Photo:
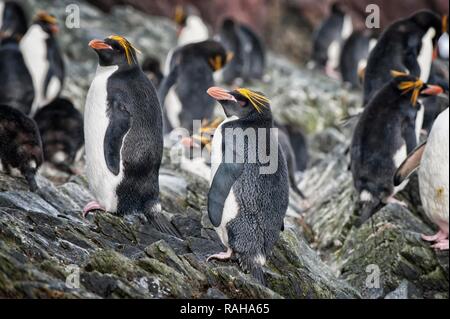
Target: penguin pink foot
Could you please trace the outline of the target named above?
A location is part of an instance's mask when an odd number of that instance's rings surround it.
[[[432,248],[437,249],[442,251],[445,250],[449,250],[449,241],[448,239],[444,239],[433,245],[432,244]]]
[[[392,196],[387,199],[385,203],[388,204],[396,204],[407,208],[409,206],[406,203],[397,199]]]
[[[102,207],[102,206],[95,201],[91,201],[93,202],[90,202],[84,207],[82,216],[84,217],[82,218],[86,218],[87,215],[91,212],[95,210],[107,211]]]
[[[230,249],[228,249],[227,252],[224,252],[213,255],[208,257],[206,261],[209,262],[211,260],[216,259],[218,260],[225,261],[230,259],[232,255],[232,250]]]
[[[443,240],[449,237],[448,236],[445,232],[444,233],[441,229],[437,234],[431,236],[423,235],[421,236],[423,240],[430,242],[438,242]]]

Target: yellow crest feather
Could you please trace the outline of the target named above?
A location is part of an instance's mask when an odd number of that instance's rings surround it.
[[[134,58],[133,54],[132,53],[132,49],[133,49],[138,53],[140,54],[142,52],[135,47],[125,38],[121,36],[117,35],[112,35],[108,38],[110,39],[118,42],[125,51],[126,57],[129,65],[130,63],[130,66],[132,62],[132,58]]]
[[[54,25],[56,25],[58,22],[56,18],[48,13],[48,12],[41,10],[39,10],[36,15],[36,20],[37,20]]]
[[[266,107],[265,103],[266,104],[270,104],[270,100],[266,97],[263,95],[257,93],[245,88],[238,88],[240,89],[236,89],[236,91],[248,99],[255,109],[260,113],[262,112],[262,107]]]
[[[418,98],[420,94],[420,91],[424,84],[420,79],[416,79],[416,81],[405,81],[401,82],[398,86],[398,89],[402,91],[402,95],[406,94],[409,92],[414,91],[412,92],[411,101],[413,106],[415,106],[417,102]],[[409,74],[403,72],[392,70],[390,74],[394,77],[406,76],[409,76]]]

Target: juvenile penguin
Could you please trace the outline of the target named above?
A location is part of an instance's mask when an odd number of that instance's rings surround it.
[[[214,85],[213,72],[220,70],[228,62],[229,58],[223,46],[219,43],[212,40],[187,45],[177,49],[174,53],[175,61],[171,68],[171,72],[162,82],[158,91],[161,103],[165,105],[164,110],[165,122],[164,131],[167,133],[178,127],[187,129],[192,135],[193,125],[193,120],[212,119],[215,102],[206,92],[208,88]],[[168,96],[168,93],[173,86],[173,94]],[[168,98],[166,102],[166,95]]]
[[[376,45],[376,40],[372,35],[362,31],[356,31],[345,41],[342,49],[342,53],[340,56],[339,68],[341,75],[343,81],[350,84],[352,88],[361,88],[361,75],[367,64],[367,60],[370,52]]]
[[[0,36],[9,37],[15,34],[20,39],[26,33],[28,26],[28,20],[22,5],[14,1],[5,1],[1,0],[0,3]]]
[[[442,28],[441,18],[431,11],[426,10],[422,10],[405,19],[398,20],[389,26],[380,36],[376,45],[369,56],[365,73],[364,90],[364,105],[366,105],[375,94],[380,89],[390,80],[390,70],[396,70],[405,72],[420,78],[424,82],[428,83],[433,56],[434,49],[441,34]]]
[[[242,267],[247,270],[260,282],[264,285],[264,277],[262,269],[284,226],[283,220],[287,210],[289,198],[289,184],[287,168],[283,153],[273,133],[273,120],[268,99],[262,94],[246,89],[237,89],[230,92],[220,88],[213,87],[208,90],[209,94],[221,104],[225,112],[227,119],[219,125],[214,135],[212,144],[211,179],[211,184],[208,196],[208,211],[209,217],[227,251],[212,256],[207,259],[227,260],[234,254]],[[267,167],[260,156],[270,154],[270,160],[277,165],[264,173],[261,169]],[[243,143],[234,144],[237,139]]]
[[[444,250],[449,250],[449,241],[448,239],[449,231],[449,133],[449,108],[440,114],[434,124],[427,141],[421,145],[413,152],[408,157],[398,170],[395,176],[395,184],[399,185],[406,179],[418,168],[419,180],[420,194],[425,213],[431,221],[439,227],[439,231],[436,235],[430,236],[422,235],[422,238],[427,241],[434,242],[433,248]]]
[[[26,65],[19,46],[19,41],[17,36],[12,35],[12,36],[2,39],[0,35],[0,103],[8,105],[26,114],[30,113],[35,95],[33,83],[31,76]]]
[[[7,105],[0,105],[0,164],[7,174],[13,174],[13,169],[18,169],[27,181],[31,191],[35,192],[38,188],[35,178],[36,173],[43,161],[43,156],[41,140],[38,129],[34,121],[19,111]]]
[[[159,183],[158,176],[163,152],[162,111],[154,87],[138,65],[136,54],[136,49],[123,37],[114,35],[102,40],[93,40],[88,44],[98,54],[99,62],[96,74],[87,94],[84,117],[84,128],[86,163],[86,172],[90,187],[97,201],[89,203],[84,209],[84,215],[93,210],[104,210],[122,215],[144,213],[148,219],[158,230],[175,234],[170,224],[161,214],[161,207],[159,197]]]
[[[53,16],[45,12],[41,11],[37,15],[34,21],[20,43],[21,50],[25,60],[25,62],[32,77],[35,93],[35,97],[30,115],[34,116],[38,109],[48,104],[61,94],[65,73],[63,59],[60,52],[56,38],[58,31],[57,19]]]
[[[361,224],[373,215],[381,204],[395,203],[403,204],[394,198],[394,195],[406,186],[407,182],[395,188],[393,178],[397,169],[410,152],[416,147],[415,128],[415,119],[417,111],[417,101],[420,96],[441,94],[442,88],[436,86],[425,84],[418,78],[399,72],[393,72],[394,78],[381,89],[377,93],[364,110],[355,129],[351,146],[351,169],[355,188],[359,197],[360,217],[358,224]]]
[[[51,163],[57,168],[70,174],[75,174],[72,166],[78,153],[84,144],[83,117],[81,113],[74,106],[67,98],[58,98],[52,102],[39,110],[34,117],[34,119],[39,129],[42,140],[44,155],[45,160]]]
[[[331,14],[321,24],[315,31],[313,35],[313,47],[311,55],[311,59],[315,66],[320,69],[324,69],[328,76],[335,78],[338,78],[337,71],[342,44],[351,34],[353,30],[352,18],[344,12],[343,9],[339,3],[334,3],[331,8]]]
[[[159,60],[155,57],[151,56],[147,56],[142,64],[142,69],[143,71],[147,76],[153,84],[155,88],[158,88],[164,76],[161,69]]]

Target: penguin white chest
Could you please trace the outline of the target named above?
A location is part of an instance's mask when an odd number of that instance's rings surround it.
[[[419,182],[421,199],[427,216],[442,229],[446,228],[448,234],[449,212],[449,108],[437,118],[435,122],[429,136],[426,147],[421,162],[421,166],[419,170]]]
[[[3,21],[4,8],[5,4],[3,1],[0,1],[0,28],[2,27]]]
[[[207,40],[209,37],[209,30],[200,17],[192,15],[187,18],[186,25],[183,29],[179,36],[178,41],[178,46],[182,46],[187,44],[199,42]]]
[[[227,224],[237,216],[239,209],[234,192],[232,187],[227,197],[224,204],[224,208],[222,213],[222,217],[221,224],[217,227],[215,229],[224,246],[229,247],[228,238]],[[223,124],[239,119],[235,116],[233,116],[228,118],[223,122],[219,125],[214,134],[212,142],[211,157],[211,174],[210,185],[211,185],[218,168],[222,161],[222,142],[223,138],[222,133],[222,128]]]
[[[433,57],[433,44],[432,40],[436,34],[436,30],[434,28],[430,28],[427,32],[422,39],[422,46],[419,54],[417,60],[420,67],[421,72],[420,74],[420,78],[423,82],[427,82],[429,78],[430,74],[432,61]]]
[[[84,122],[85,145],[86,159],[86,172],[91,190],[99,203],[108,211],[115,212],[117,208],[117,198],[116,189],[122,180],[123,176],[123,167],[121,162],[119,175],[115,175],[108,169],[104,154],[104,139],[109,123],[109,119],[107,115],[107,85],[109,77],[119,68],[117,66],[107,67],[103,67],[99,66],[96,74],[88,93],[85,107]]]

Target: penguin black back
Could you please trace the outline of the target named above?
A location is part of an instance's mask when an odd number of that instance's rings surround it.
[[[214,111],[214,100],[206,94],[207,89],[214,84],[213,72],[219,70],[225,66],[229,58],[224,48],[218,41],[208,40],[204,42],[189,44],[180,48],[174,52],[172,61],[174,61],[170,74],[163,80],[159,88],[158,93],[161,103],[164,103],[166,97],[171,87],[174,86],[175,92],[182,106],[181,112],[179,115],[179,126],[188,130],[192,135],[193,120],[211,119]],[[174,128],[178,128],[174,124],[168,121],[167,116],[170,110],[165,109],[165,132],[169,132]]]
[[[256,80],[255,79],[259,80],[263,78],[265,70],[266,60],[265,48],[262,39],[248,26],[244,24],[240,24],[239,28],[243,51],[244,57],[244,65],[242,75],[244,81]]]
[[[344,43],[340,57],[339,67],[342,78],[343,81],[349,83],[353,88],[357,88],[361,87],[361,82],[359,74],[361,67],[365,67],[369,54],[371,41],[376,41],[372,37],[364,32],[358,31],[352,34]]]
[[[241,38],[239,25],[231,18],[226,18],[223,22],[220,31],[220,41],[228,51],[233,52],[233,58],[223,70],[222,73],[222,81],[227,84],[231,84],[238,78],[242,76],[245,63],[244,50]]]
[[[7,105],[0,105],[0,158],[3,168],[7,173],[11,173],[11,169],[18,169],[28,182],[31,191],[36,191],[38,187],[35,180],[35,175],[39,167],[43,161],[42,145],[41,140],[37,126],[34,121],[19,111]]]
[[[12,36],[16,36],[20,39],[26,32],[28,28],[28,20],[24,10],[22,6],[18,3],[14,1],[0,1],[0,37],[3,35],[7,37]]]
[[[365,72],[364,89],[364,105],[368,103],[375,93],[379,89],[390,80],[390,71],[395,70],[406,72],[415,76],[421,77],[423,81],[428,81],[427,73],[431,65],[431,60],[421,67],[418,60],[422,56],[431,55],[431,52],[422,52],[423,41],[432,41],[432,45],[436,46],[437,41],[442,31],[442,22],[439,16],[430,11],[424,10],[416,13],[408,18],[397,21],[390,25],[381,35],[375,47],[370,54]],[[428,49],[424,46],[424,50]],[[427,78],[423,79],[422,76]]]
[[[21,111],[25,114],[29,114],[35,96],[32,78],[28,70],[19,47],[18,41],[16,37],[9,37],[1,40],[0,45],[0,103],[8,105]]]
[[[39,110],[33,118],[38,126],[42,139],[45,160],[51,163],[59,169],[68,173],[73,173],[71,166],[74,162],[78,151],[80,150],[84,143],[83,119],[82,115],[74,106],[70,101],[64,98],[59,98],[48,105]]]
[[[361,209],[361,223],[369,218],[379,205],[393,201],[393,197],[401,188],[394,189],[393,178],[396,170],[407,156],[408,152],[414,150],[417,143],[415,131],[415,120],[419,95],[437,94],[436,87],[425,84],[417,78],[404,73],[394,72],[395,77],[380,90],[376,94],[365,109],[355,129],[351,146],[351,167],[355,188],[358,193]]]

